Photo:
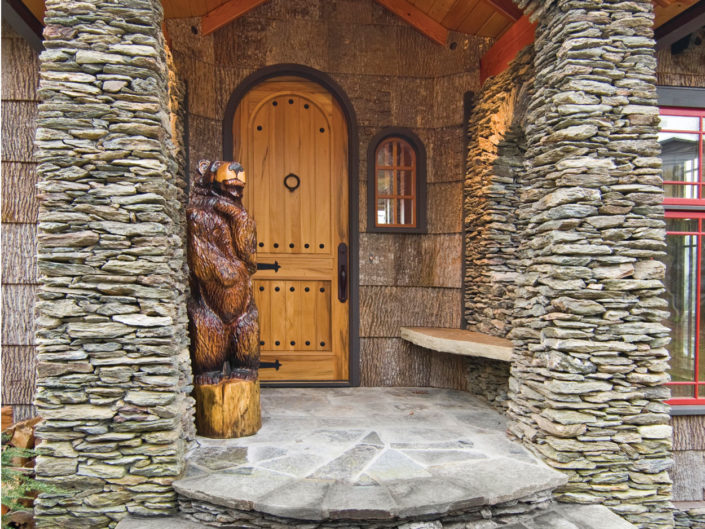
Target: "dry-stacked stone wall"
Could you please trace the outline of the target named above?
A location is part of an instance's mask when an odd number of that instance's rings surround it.
[[[517,272],[516,252],[519,242],[516,214],[519,203],[519,181],[523,168],[524,151],[523,120],[533,77],[533,47],[528,47],[518,55],[507,70],[486,82],[478,95],[468,123],[468,153],[463,205],[465,246],[464,315],[469,330],[506,337],[512,328]],[[497,360],[477,358],[467,358],[468,391],[486,398],[498,408],[506,408],[509,372],[509,363]]]
[[[178,189],[178,203],[174,204],[178,210],[174,219],[178,224],[177,230],[183,245],[186,240],[187,225],[185,212],[188,200],[189,182],[189,163],[187,139],[188,106],[186,84],[179,76],[169,47],[165,46],[169,79],[168,84],[169,101],[170,129],[171,136],[167,145],[170,149],[172,157],[175,163],[174,184]],[[177,358],[177,363],[179,371],[179,384],[182,393],[186,396],[183,405],[184,412],[182,416],[181,426],[183,438],[188,441],[195,439],[196,434],[195,419],[195,400],[191,395],[193,388],[193,378],[190,355],[186,346],[179,351]],[[183,299],[188,299],[190,295],[189,286],[186,279],[189,272],[184,247],[177,253],[181,259],[182,275],[180,282],[184,289]],[[186,304],[181,303],[174,306],[179,315],[178,320],[183,322],[188,320]]]
[[[40,103],[36,139],[40,196],[38,261],[40,272],[37,314],[38,369],[36,407],[44,420],[38,431],[43,452],[36,464],[37,477],[62,489],[54,494],[42,494],[35,505],[38,527],[106,528],[128,513],[151,515],[173,512],[176,501],[170,482],[183,471],[185,439],[192,430],[187,327],[185,295],[183,147],[171,132],[183,130],[178,102],[184,90],[173,82],[171,91],[161,28],[162,10],[159,0],[93,0],[78,2],[50,0],[46,3],[45,51],[41,55]]]
[[[676,529],[699,529],[705,527],[705,507],[701,506],[701,502],[694,502],[690,505],[677,504],[674,514],[675,526]]]
[[[241,510],[179,496],[179,508],[186,519],[202,523],[204,527],[212,527],[226,529],[236,528],[257,529],[495,529],[501,527],[526,528],[521,522],[549,509],[552,505],[551,490],[546,490],[533,493],[524,497],[492,505],[478,505],[462,509],[405,518],[396,518],[389,514],[389,519],[369,519],[359,518],[327,520],[303,520],[276,516],[254,510]]]
[[[571,482],[556,494],[561,501],[584,503],[601,502],[642,528],[672,527],[669,478],[671,435],[667,399],[669,329],[659,323],[665,316],[662,257],[665,250],[659,151],[656,136],[658,128],[652,6],[648,0],[598,2],[561,0],[542,3],[535,43],[535,80],[525,120],[526,151],[517,218],[519,241],[516,298],[511,336],[516,344],[510,379],[510,430],[552,466],[567,472]]]

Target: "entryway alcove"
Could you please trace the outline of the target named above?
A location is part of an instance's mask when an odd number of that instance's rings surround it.
[[[246,14],[224,6],[230,16],[208,16],[208,2],[141,1],[47,2],[46,53],[41,54],[36,160],[43,205],[38,209],[37,388],[35,403],[44,420],[38,431],[43,450],[35,466],[38,477],[63,492],[41,495],[35,503],[39,526],[112,527],[330,528],[485,529],[498,522],[509,527],[629,527],[600,507],[547,507],[550,494],[565,501],[602,503],[642,527],[672,527],[667,371],[669,329],[660,323],[663,267],[653,266],[664,243],[651,7],[649,0],[600,4],[530,1],[515,7],[516,24],[503,19],[502,10],[486,6],[484,20],[470,14],[481,2],[444,2],[462,7],[471,26],[452,36],[438,20],[433,41],[393,14],[396,0],[276,0],[250,2]],[[255,437],[213,444],[194,436],[187,329],[184,214],[188,177],[200,159],[231,159],[219,136],[230,96],[252,72],[291,62],[329,73],[350,97],[357,116],[347,116],[350,178],[360,178],[349,208],[349,291],[331,275],[322,294],[349,299],[350,358],[359,351],[360,361],[333,367],[316,383],[367,386],[263,390],[264,426]],[[374,137],[393,127],[411,129],[427,151],[427,233],[381,233],[370,230],[363,156]],[[513,339],[512,370],[507,396],[509,428],[524,448],[507,440],[502,417],[463,390],[469,386],[461,358],[410,345],[400,337],[400,327],[460,327],[463,320],[474,331]],[[497,148],[506,136],[496,126],[521,91],[527,96],[521,187],[496,171]],[[481,59],[503,26],[522,32],[536,43],[486,80]],[[329,269],[345,236],[323,240],[263,238],[270,245],[323,244]],[[287,347],[328,347],[286,328]],[[301,185],[309,179],[295,169],[278,174],[280,187]],[[163,21],[164,7],[203,9]],[[267,108],[300,108],[300,93]],[[463,93],[477,94],[474,112],[464,116]],[[287,292],[313,287],[291,276],[284,283]],[[481,382],[490,389],[501,370],[489,367]],[[382,171],[406,171],[409,163],[382,163]],[[498,23],[492,36],[478,33],[490,18]],[[536,461],[526,450],[559,469],[569,481]],[[519,255],[522,269],[503,269],[513,254]],[[593,52],[604,58],[597,67],[585,63]],[[330,129],[320,124],[312,136],[323,138]],[[393,191],[387,205],[408,199]],[[186,518],[172,517],[180,506]]]

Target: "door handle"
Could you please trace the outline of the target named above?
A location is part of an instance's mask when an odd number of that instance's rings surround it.
[[[272,270],[276,273],[281,266],[278,264],[278,260],[273,263],[257,263],[257,270]]]
[[[346,243],[340,243],[338,247],[338,298],[340,302],[346,302],[348,295],[348,249]]]

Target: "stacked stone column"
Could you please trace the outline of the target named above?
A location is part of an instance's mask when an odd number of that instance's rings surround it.
[[[35,504],[38,527],[109,528],[128,513],[151,515],[170,513],[175,507],[175,495],[169,483],[182,472],[185,438],[192,425],[187,331],[183,209],[184,193],[178,162],[182,152],[171,134],[167,64],[161,30],[162,10],[159,0],[92,0],[80,2],[46,1],[45,51],[41,55],[40,105],[36,141],[40,181],[39,247],[40,289],[37,302],[38,381],[36,406],[44,420],[38,430],[42,452],[35,467],[39,478],[57,487],[57,493],[43,493]]]
[[[527,147],[517,222],[520,240],[513,337],[516,347],[510,382],[510,430],[552,466],[568,472],[571,482],[556,495],[560,501],[604,504],[642,528],[671,527],[669,466],[670,432],[667,398],[669,329],[660,323],[666,315],[663,284],[665,245],[659,151],[652,6],[650,1],[559,1],[528,6],[541,9],[535,44],[535,79],[525,124]]]

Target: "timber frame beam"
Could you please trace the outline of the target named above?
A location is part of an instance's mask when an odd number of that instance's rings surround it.
[[[375,0],[376,2],[404,20],[424,35],[442,46],[447,44],[449,31],[442,25],[406,0]]]
[[[230,1],[212,10],[202,17],[201,22],[201,33],[205,36],[226,25],[234,21],[256,7],[264,3],[269,0],[230,0]]]
[[[535,33],[536,23],[531,23],[527,16],[523,16],[513,24],[511,28],[495,42],[493,46],[484,54],[480,61],[480,82],[483,83],[487,79],[504,71],[521,50],[533,42]]]
[[[503,14],[508,17],[515,22],[520,19],[523,15],[522,10],[517,7],[512,0],[488,0],[486,1]]]
[[[705,2],[700,1],[667,22],[655,30],[656,48],[662,49],[672,44],[696,31],[705,24]]]
[[[2,16],[17,33],[23,37],[34,50],[40,52],[44,50],[42,31],[43,27],[41,22],[35,18],[31,11],[19,0],[2,0]]]

